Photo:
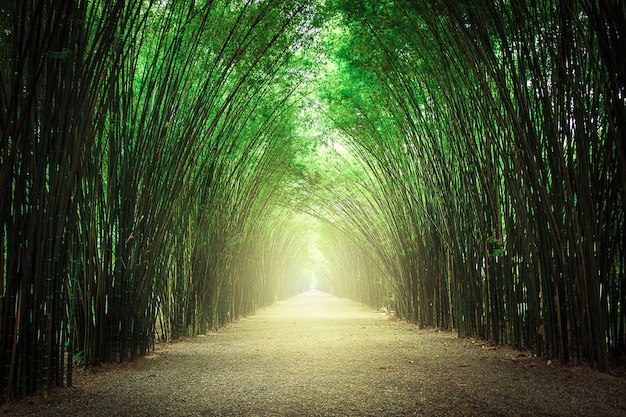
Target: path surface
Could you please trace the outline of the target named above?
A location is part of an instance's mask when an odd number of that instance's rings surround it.
[[[484,416],[488,415],[525,416],[596,416],[626,415],[626,380],[594,372],[586,368],[564,368],[545,364],[542,360],[505,349],[494,349],[444,333],[418,329],[414,326],[389,319],[385,314],[370,311],[354,303],[314,291],[277,304],[215,333],[177,343],[159,345],[154,354],[129,364],[107,366],[100,372],[83,371],[76,375],[76,386],[55,391],[49,400],[35,399],[6,404],[0,408],[0,415],[75,416],[285,416]]]

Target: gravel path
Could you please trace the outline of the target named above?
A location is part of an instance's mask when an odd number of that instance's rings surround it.
[[[99,372],[87,371],[77,372],[75,387],[55,390],[49,399],[33,398],[3,405],[0,410],[3,415],[61,416],[410,416],[480,416],[491,415],[514,416],[626,416],[626,379],[598,373],[584,367],[559,367],[509,349],[488,347],[476,341],[456,338],[453,334],[418,329],[406,323],[391,320],[384,313],[372,312],[355,303],[315,291],[310,291],[265,309],[218,332],[171,344],[160,344],[154,353],[129,364],[104,366]]]

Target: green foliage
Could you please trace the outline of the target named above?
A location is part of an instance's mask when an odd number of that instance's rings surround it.
[[[475,1],[180,1],[150,2],[123,0],[105,8],[98,2],[39,2],[27,0],[6,6],[0,17],[0,162],[0,272],[0,378],[6,399],[42,391],[54,384],[71,384],[73,366],[131,359],[148,351],[156,341],[202,333],[306,287],[310,280],[340,295],[392,309],[399,316],[425,326],[456,329],[461,336],[478,336],[566,361],[589,362],[604,370],[626,344],[624,213],[624,69],[620,35],[625,15],[620,2],[522,3]]]
[[[457,328],[460,335],[479,336],[574,362],[589,361],[606,370],[610,353],[624,345],[623,319],[615,315],[615,307],[623,303],[620,290],[624,267],[623,244],[609,256],[599,255],[623,233],[624,211],[619,198],[607,200],[608,195],[624,195],[623,153],[611,120],[623,117],[623,110],[612,106],[615,88],[602,74],[617,74],[614,58],[604,54],[617,32],[615,21],[600,16],[623,15],[616,4],[575,3],[566,8],[550,2],[540,5],[476,2],[398,2],[336,2],[342,17],[341,39],[330,38],[336,52],[336,83],[325,91],[332,117],[379,182],[374,199],[387,202],[381,213],[391,232],[388,237],[399,256],[395,282],[402,283],[399,295],[407,309],[400,314],[423,325]],[[540,340],[535,330],[543,323],[550,336]],[[607,293],[607,282],[617,292]],[[596,220],[612,218],[602,226]]]
[[[33,3],[11,9],[7,24],[17,24],[3,32],[3,45],[15,45],[16,49],[3,48],[3,62],[14,62],[15,75],[2,76],[3,129],[2,146],[2,320],[0,369],[4,396],[11,397],[47,389],[51,383],[70,383],[73,361],[65,361],[65,353],[88,366],[104,361],[130,359],[147,351],[158,337],[178,337],[203,332],[295,290],[283,282],[302,257],[294,257],[282,270],[264,271],[259,261],[269,230],[255,228],[256,221],[272,222],[275,195],[301,146],[292,140],[297,111],[297,89],[308,75],[296,53],[310,44],[317,12],[315,3],[277,0],[265,2],[121,2],[109,11],[92,2],[66,7]],[[28,378],[26,387],[18,386],[24,375],[41,375],[41,379]],[[267,276],[261,292],[255,281],[261,273]],[[284,248],[270,256],[281,259]]]

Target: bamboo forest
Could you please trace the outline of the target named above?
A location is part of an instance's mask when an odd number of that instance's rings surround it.
[[[157,343],[206,333],[311,287],[388,311],[411,323],[522,350],[565,364],[588,364],[603,373],[626,354],[626,56],[626,6],[623,0],[75,0],[69,1],[7,0],[0,3],[0,222],[0,374],[3,399],[46,394],[51,386],[70,386],[76,368],[132,360],[148,353]]]

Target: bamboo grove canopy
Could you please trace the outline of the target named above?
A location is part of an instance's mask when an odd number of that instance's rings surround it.
[[[395,313],[416,324],[451,330],[571,363],[589,363],[604,371],[626,350],[625,150],[626,100],[626,12],[623,0],[521,1],[495,0],[325,0],[80,0],[61,2],[25,0],[0,3],[0,164],[0,375],[3,399],[46,392],[51,385],[71,385],[73,367],[128,360],[147,352],[157,341],[201,334],[312,285]]]

